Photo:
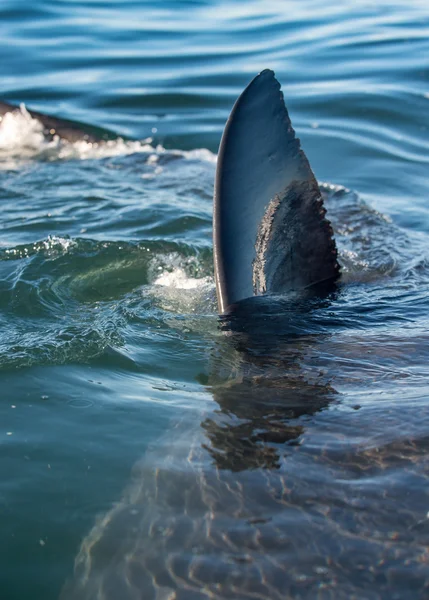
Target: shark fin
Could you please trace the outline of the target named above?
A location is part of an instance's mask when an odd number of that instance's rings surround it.
[[[326,220],[322,197],[314,175],[292,127],[279,84],[271,70],[264,70],[250,83],[237,100],[226,124],[219,151],[215,185],[213,226],[215,275],[219,309],[222,314],[232,304],[254,295],[283,293],[292,290],[299,290],[337,277],[339,272],[336,247],[330,222]]]

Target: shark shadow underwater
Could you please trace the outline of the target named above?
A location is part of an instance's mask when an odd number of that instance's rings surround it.
[[[319,186],[292,127],[280,87],[272,71],[265,70],[250,83],[234,105],[221,142],[216,173],[213,218],[214,266],[221,334],[210,350],[208,381],[203,381],[214,398],[212,409],[202,409],[198,418],[185,416],[136,464],[131,481],[119,502],[98,520],[84,539],[75,561],[74,574],[61,590],[60,600],[192,600],[353,598],[358,599],[426,598],[429,594],[429,555],[428,418],[419,399],[386,412],[382,405],[371,411],[359,410],[361,401],[376,391],[394,399],[400,381],[404,398],[415,367],[426,362],[429,354],[427,339],[404,337],[380,326],[374,339],[378,307],[370,303],[352,307],[343,289],[357,285],[364,297],[373,283],[372,274],[353,279],[346,258],[358,249],[362,258],[379,266],[373,278],[383,279],[395,298],[405,281],[419,286],[422,269],[409,267],[414,252],[406,236],[373,210],[360,206],[354,194],[344,189]],[[72,124],[34,113],[51,136],[53,131],[72,141],[84,135]],[[334,229],[345,251],[338,253],[323,201],[329,205]],[[395,248],[386,248],[386,240],[395,238]],[[0,105],[0,112],[10,111],[10,105]],[[400,319],[399,310],[391,319]]]

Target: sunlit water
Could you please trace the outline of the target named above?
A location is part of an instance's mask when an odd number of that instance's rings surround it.
[[[23,109],[0,124],[0,196],[2,204],[0,248],[0,340],[1,414],[0,509],[1,543],[0,597],[9,600],[55,600],[64,591],[76,600],[133,598],[139,581],[145,597],[169,598],[166,582],[179,589],[177,598],[426,598],[429,594],[429,408],[429,174],[429,7],[426,2],[250,2],[180,1],[159,3],[91,1],[2,0],[0,12],[3,99],[94,126],[114,135],[103,145],[44,139],[39,125]],[[343,274],[339,288],[314,304],[280,298],[232,323],[218,323],[212,268],[211,214],[216,152],[223,126],[236,96],[258,71],[268,66],[277,72],[295,128],[323,189],[339,248]],[[180,491],[196,489],[194,520],[185,519],[190,507]],[[213,509],[210,533],[198,524],[207,519],[204,507]],[[159,489],[153,484],[154,470],[159,472]]]

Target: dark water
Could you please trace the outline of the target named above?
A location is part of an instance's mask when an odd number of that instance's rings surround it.
[[[79,586],[92,552],[102,575],[77,598],[138,598],[129,586],[140,578],[126,563],[153,551],[158,566],[183,552],[183,562],[169,569],[180,598],[425,598],[429,596],[429,408],[429,212],[428,208],[429,118],[429,5],[425,2],[307,2],[125,1],[3,0],[0,6],[1,98],[103,129],[125,139],[100,146],[43,141],[37,124],[24,115],[3,121],[0,130],[0,323],[0,442],[0,597],[9,600],[55,600],[73,573],[73,562],[85,537],[76,576]],[[230,339],[219,330],[212,275],[211,200],[217,147],[226,118],[237,95],[257,72],[266,67],[276,70],[295,127],[326,196],[339,247],[344,279],[336,292],[312,306],[278,302],[269,307],[270,316],[234,325],[245,330]],[[194,485],[214,512],[212,535],[201,526],[194,535],[179,519],[190,507],[175,498]],[[179,531],[179,550],[167,542],[158,546],[151,526],[165,523]],[[142,598],[170,597],[154,578]],[[159,497],[152,491],[153,469],[161,469]],[[129,494],[122,497],[135,461],[140,461]],[[103,519],[92,531],[98,514],[116,525],[112,535]],[[124,514],[138,514],[140,533]]]

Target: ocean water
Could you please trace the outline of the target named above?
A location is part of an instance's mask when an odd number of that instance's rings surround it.
[[[429,4],[422,0],[290,1],[144,0],[33,0],[2,0],[0,6],[1,100],[95,127],[110,140],[101,144],[44,139],[40,126],[23,108],[0,122],[0,384],[0,598],[6,600],[75,600],[237,598],[423,599],[429,597],[429,65]],[[234,326],[218,318],[213,279],[211,211],[217,147],[232,104],[250,79],[264,68],[276,70],[295,129],[323,190],[338,245],[343,277],[334,293],[309,305],[279,299],[255,313],[251,306]]]

